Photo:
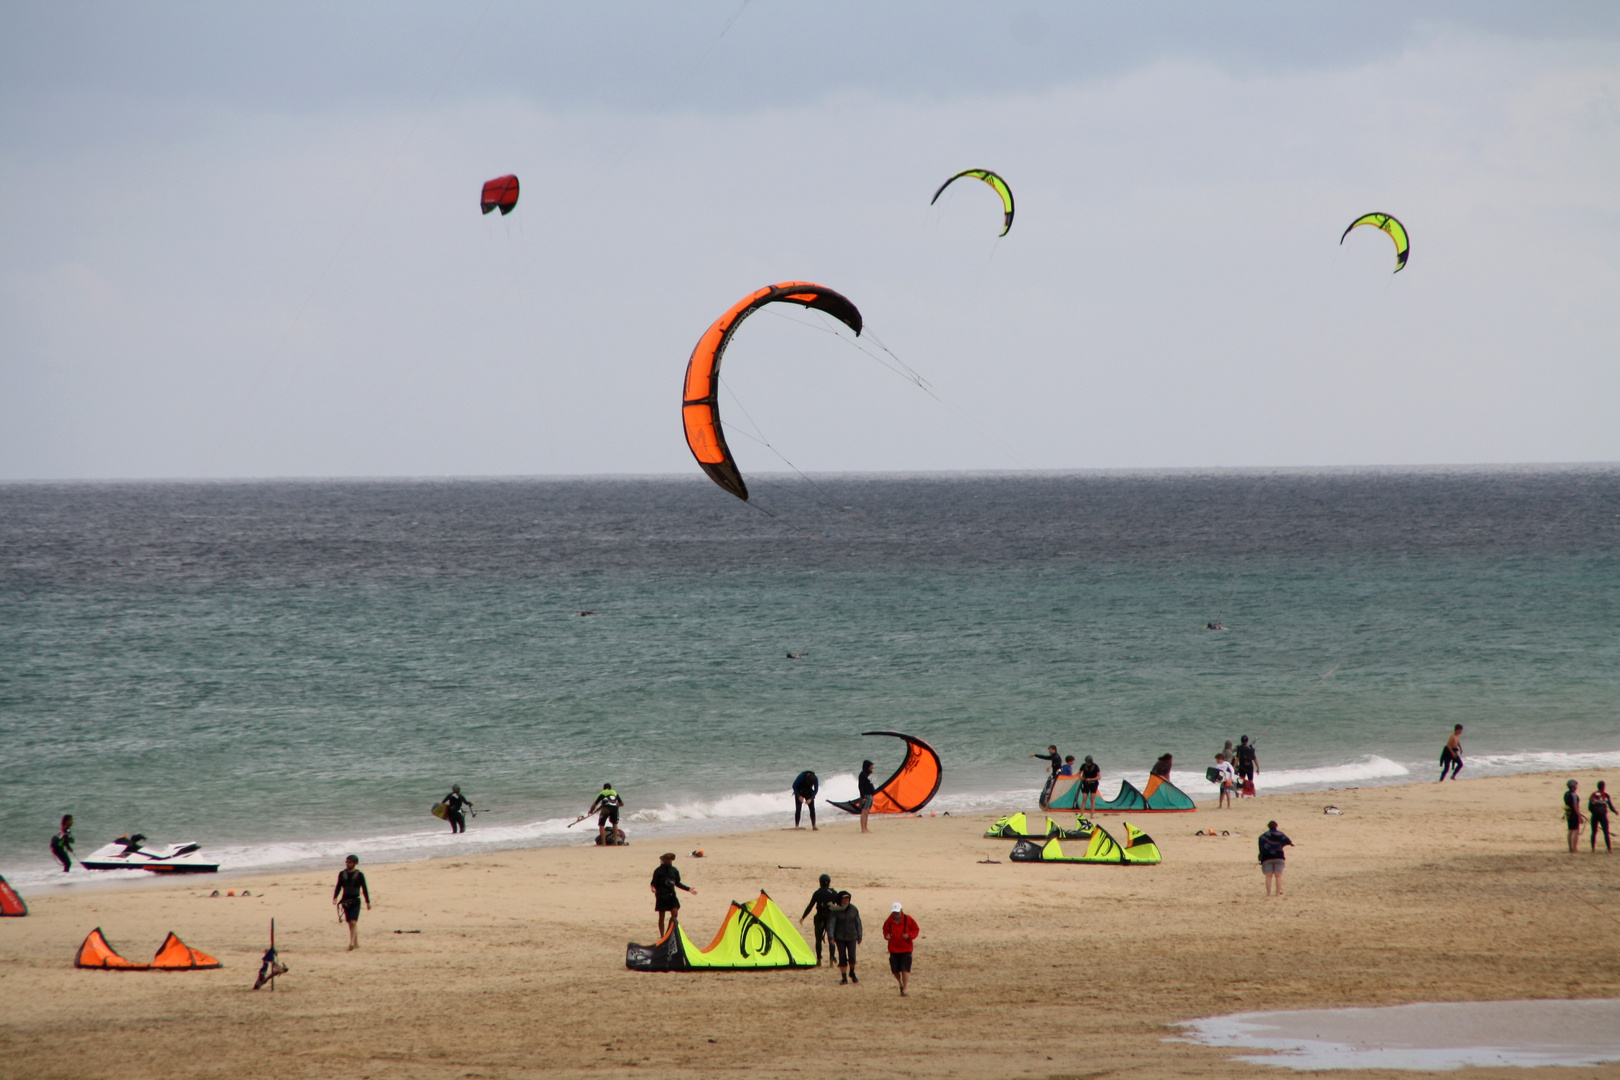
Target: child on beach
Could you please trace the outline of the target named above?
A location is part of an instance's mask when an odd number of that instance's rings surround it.
[[[1282,897],[1282,877],[1285,867],[1285,847],[1292,846],[1292,841],[1278,829],[1277,820],[1268,821],[1268,829],[1258,837],[1259,860],[1265,879],[1267,897],[1272,895],[1273,882],[1275,884],[1275,895]]]
[[[1607,792],[1604,781],[1599,781],[1593,794],[1589,797],[1588,806],[1591,822],[1591,847],[1594,854],[1598,830],[1603,832],[1606,850],[1612,853],[1609,828],[1609,811],[1613,809],[1611,797]]]
[[[912,965],[913,943],[919,935],[919,928],[915,919],[904,913],[902,904],[897,902],[892,905],[891,913],[883,927],[883,936],[888,943],[891,971],[899,986],[900,996],[907,996],[907,988]]]
[[[1218,753],[1215,758],[1216,762],[1215,769],[1218,778],[1219,792],[1219,807],[1230,807],[1232,798],[1232,794],[1237,782],[1236,774],[1232,765],[1224,753]]]
[[[858,984],[859,980],[855,970],[858,946],[863,939],[863,929],[858,909],[852,902],[850,892],[840,891],[838,895],[838,903],[832,906],[829,912],[833,919],[832,934],[837,950],[838,965],[841,975],[840,986],[852,982]]]
[[[660,940],[665,932],[665,921],[667,912],[671,928],[677,918],[680,904],[676,893],[677,889],[696,895],[696,889],[682,884],[679,871],[674,865],[676,854],[669,852],[660,856],[660,865],[654,870],[650,886],[655,898],[655,906],[657,913]]]
[[[349,935],[348,952],[358,948],[357,927],[362,895],[368,911],[371,907],[365,875],[357,869],[358,857],[351,854],[345,859],[345,869],[339,873],[333,895],[333,903],[340,908],[340,918],[347,924]]]

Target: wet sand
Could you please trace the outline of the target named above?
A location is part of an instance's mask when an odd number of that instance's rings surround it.
[[[337,868],[246,877],[224,874],[139,888],[70,891],[31,898],[31,916],[0,922],[0,1078],[93,1077],[714,1077],[1249,1077],[1270,1072],[1215,1048],[1165,1041],[1172,1022],[1231,1012],[1443,1001],[1620,996],[1620,857],[1566,854],[1559,799],[1567,773],[1259,797],[1227,810],[1127,817],[1159,842],[1166,861],[1154,868],[1021,865],[1005,861],[1012,842],[980,838],[992,816],[876,820],[868,837],[846,823],[817,832],[764,831],[613,849],[549,848],[365,868],[375,904],[361,919],[361,949],[350,953],[329,899]],[[867,928],[859,986],[839,986],[836,971],[647,975],[624,970],[624,944],[657,936],[648,877],[667,847],[699,895],[683,897],[688,933],[706,943],[732,900],[768,891],[796,918],[823,871],[853,894]],[[148,960],[169,930],[225,962],[222,970],[179,974],[84,972],[70,966],[76,947],[96,925],[131,959]],[[922,926],[910,998],[899,998],[878,931],[892,901],[902,901]],[[1265,898],[1253,839],[1273,817],[1293,839],[1283,898]],[[276,993],[250,991],[272,915],[289,973]],[[1569,1070],[1463,1069],[1456,1077],[1576,1075]],[[198,892],[247,887],[252,898],[199,898]],[[1579,1069],[1578,1076],[1620,1077],[1620,1064]],[[1244,834],[1210,839],[1192,833],[1212,827]],[[1587,793],[1599,774],[1575,774]],[[1357,1070],[1355,1077],[1416,1075]]]

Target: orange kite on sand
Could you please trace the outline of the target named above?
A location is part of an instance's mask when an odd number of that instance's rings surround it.
[[[121,956],[98,927],[89,934],[75,955],[74,967],[99,970],[142,971],[154,970],[175,971],[221,968],[221,962],[209,955],[185,945],[174,933],[170,932],[151,963],[135,963]]]

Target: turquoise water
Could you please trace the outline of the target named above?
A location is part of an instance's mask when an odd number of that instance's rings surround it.
[[[1249,734],[1261,748],[1261,790],[1426,779],[1451,724],[1466,724],[1467,775],[1620,763],[1620,470],[1562,470],[821,478],[771,478],[759,513],[700,481],[648,480],[0,486],[0,779],[0,874],[29,883],[50,877],[47,842],[59,814],[75,813],[81,854],[125,831],[200,842],[235,868],[324,859],[353,847],[371,858],[578,840],[563,828],[607,781],[627,795],[631,835],[782,824],[792,775],[813,767],[834,798],[850,792],[863,755],[891,766],[899,745],[857,733],[891,727],[928,738],[947,766],[938,807],[977,811],[1033,798],[1045,766],[1026,757],[1051,742],[1103,764],[1106,790],[1173,751],[1184,788],[1203,797],[1202,769],[1225,740]],[[486,811],[455,841],[425,811],[455,781]]]

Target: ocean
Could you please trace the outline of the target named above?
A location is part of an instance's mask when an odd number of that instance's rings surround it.
[[[595,827],[566,828],[607,781],[625,795],[631,843],[673,833],[783,827],[791,818],[790,779],[814,768],[828,797],[848,797],[863,756],[888,775],[902,744],[860,732],[893,728],[926,738],[944,759],[945,781],[931,810],[984,816],[1033,806],[1046,764],[1027,758],[1050,743],[1103,765],[1105,796],[1171,751],[1178,784],[1199,800],[1214,796],[1202,773],[1224,741],[1248,734],[1260,748],[1260,792],[1432,780],[1451,725],[1465,723],[1466,777],[1529,770],[1615,767],[1620,781],[1620,468],[1471,469],[753,477],[753,506],[695,478],[0,485],[0,874],[34,889],[98,876],[58,873],[46,847],[61,813],[74,813],[80,855],[128,831],[199,842],[229,870],[393,859],[590,840]],[[461,838],[427,813],[458,782],[481,811]]]

